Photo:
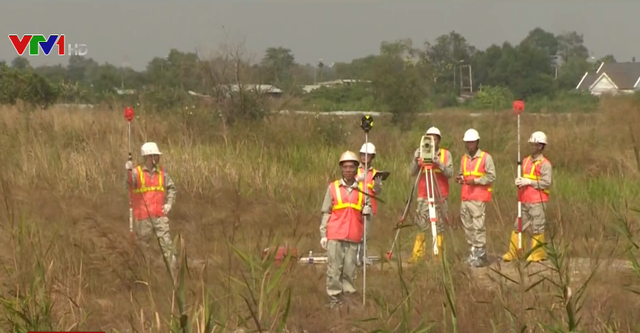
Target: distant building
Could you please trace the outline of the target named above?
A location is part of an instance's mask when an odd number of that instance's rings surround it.
[[[133,89],[120,89],[116,87],[112,88],[115,90],[118,95],[132,95],[136,94],[136,91]]]
[[[245,91],[252,91],[264,93],[271,95],[280,95],[284,92],[282,90],[272,85],[266,84],[244,84],[242,85],[234,84],[229,86],[232,92],[239,92],[241,89]]]
[[[264,84],[244,84],[240,85],[236,84],[230,85],[223,85],[217,86],[218,92],[222,92],[225,97],[229,97],[232,95],[230,93],[242,91],[249,92],[262,93],[267,95],[270,97],[279,97],[283,94],[282,90],[272,85]],[[193,96],[209,99],[214,97],[210,95],[198,93],[190,90],[186,93]]]
[[[614,95],[632,93],[640,91],[640,63],[632,62],[620,63],[610,62],[601,64],[596,72],[592,73],[586,72],[576,87],[577,90],[585,91],[589,91],[592,95],[599,96],[603,94],[609,94]]]
[[[306,93],[308,93],[312,91],[320,88],[324,86],[325,87],[330,87],[346,85],[351,85],[357,83],[370,83],[372,82],[367,80],[347,79],[338,79],[331,81],[319,82],[316,84],[312,85],[308,85],[302,86],[302,90]]]
[[[321,82],[317,83],[317,85],[323,86],[344,85],[350,85],[356,83],[368,83],[372,82],[367,80],[349,79],[337,79],[337,80]]]
[[[304,85],[302,86],[302,90],[306,93],[308,93],[314,90],[318,89],[322,87],[322,86],[317,84],[315,85]]]

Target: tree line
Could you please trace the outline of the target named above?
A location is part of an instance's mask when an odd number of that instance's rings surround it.
[[[585,71],[594,70],[603,61],[617,61],[611,54],[597,60],[591,57],[581,34],[574,32],[556,34],[537,28],[530,31],[519,44],[494,44],[484,50],[477,49],[455,30],[418,46],[410,39],[382,42],[379,54],[362,57],[349,62],[302,64],[297,62],[291,50],[285,47],[269,47],[258,62],[251,60],[241,46],[224,47],[215,55],[205,59],[197,52],[181,52],[173,48],[166,57],[154,57],[142,72],[108,63],[100,64],[90,58],[71,56],[67,65],[31,67],[27,57],[17,57],[9,63],[0,62],[0,104],[14,104],[20,100],[43,108],[56,103],[85,103],[100,104],[144,103],[160,110],[174,109],[198,101],[212,107],[228,104],[229,96],[242,92],[229,89],[230,85],[269,84],[281,89],[287,100],[303,109],[330,110],[375,110],[392,112],[400,117],[405,113],[462,105],[483,109],[508,108],[514,97],[549,106],[561,100],[579,102],[578,108],[587,108],[594,99],[574,90]],[[249,101],[244,96],[239,107],[252,115],[251,109],[269,108],[266,94],[255,91]],[[359,80],[352,84],[304,91],[303,87],[337,79]],[[200,97],[187,92],[196,92]]]

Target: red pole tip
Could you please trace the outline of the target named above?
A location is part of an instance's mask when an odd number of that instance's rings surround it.
[[[129,107],[125,107],[124,112],[125,119],[128,121],[131,121],[134,117],[134,111],[132,107],[128,106]]]
[[[518,115],[522,113],[523,113],[525,106],[524,101],[520,100],[515,100],[513,103],[513,109],[515,114]]]

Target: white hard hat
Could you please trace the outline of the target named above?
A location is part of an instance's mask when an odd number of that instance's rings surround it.
[[[162,154],[159,150],[157,144],[154,142],[147,142],[142,145],[141,150],[141,156],[154,155],[162,155]]]
[[[359,165],[359,160],[357,155],[351,151],[346,151],[341,155],[339,163],[341,164],[343,162],[347,161],[351,161],[356,162],[356,165]]]
[[[533,133],[532,134],[527,142],[532,143],[536,143],[547,144],[547,138],[546,134],[540,131],[537,131]]]
[[[441,133],[439,129],[435,127],[431,127],[426,131],[426,135],[437,135],[441,137]]]
[[[374,145],[372,143],[368,142],[368,143],[363,144],[360,150],[360,153],[372,154],[376,154],[376,150]]]
[[[467,142],[471,142],[476,141],[480,139],[479,133],[474,129],[468,129],[464,134],[463,141]]]

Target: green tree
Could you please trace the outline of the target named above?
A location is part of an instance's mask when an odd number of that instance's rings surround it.
[[[99,102],[102,94],[101,87],[98,76],[100,66],[97,62],[90,58],[86,58],[81,56],[70,56],[67,66],[67,73],[66,77],[69,84],[79,87],[74,91],[83,93],[75,97],[76,102],[91,103]]]
[[[454,92],[458,95],[459,87],[460,77],[455,78],[460,75],[459,65],[462,63],[471,64],[473,57],[477,51],[475,47],[471,46],[462,35],[454,31],[448,34],[439,36],[433,45],[425,41],[426,53],[426,58],[431,64],[435,75],[434,79],[437,83],[436,88],[438,93]]]
[[[505,42],[501,49],[501,57],[495,62],[498,53],[496,48],[491,49],[493,57],[490,60],[485,53],[485,64],[491,66],[491,69],[484,73],[483,85],[502,87],[508,87],[517,98],[524,98],[552,94],[553,88],[554,71],[552,65],[551,60],[546,51],[537,47],[531,43],[526,42],[514,47],[509,43]]]
[[[67,79],[67,71],[65,67],[61,65],[57,65],[53,66],[40,66],[34,69],[36,73],[44,77],[50,81],[55,84],[59,84],[61,82],[65,82]]]
[[[375,60],[377,56],[373,55],[370,55],[365,57],[352,60],[350,63],[335,63],[334,66],[337,78],[342,79],[354,79],[367,80],[371,79],[371,74],[373,65]]]
[[[14,58],[11,63],[11,67],[12,67],[19,70],[23,70],[32,69],[32,68],[27,58],[18,56],[19,57]]]
[[[413,45],[410,38],[393,42],[382,42],[380,49],[380,56],[376,57],[372,65],[372,88],[377,101],[386,106],[387,110],[393,114],[392,123],[399,124],[404,128],[409,128],[414,115],[419,109],[423,100],[427,95],[428,83],[427,74],[430,70],[425,55],[420,53]]]
[[[557,36],[558,44],[559,42],[558,52],[563,60],[563,61],[567,61],[571,58],[576,58],[587,59],[589,56],[589,52],[587,48],[583,45],[584,41],[583,36],[574,31],[563,33]]]
[[[154,86],[166,86],[175,87],[178,83],[174,80],[177,74],[174,68],[166,57],[155,57],[147,64],[146,69],[146,76],[148,81]]]
[[[556,90],[574,90],[584,73],[592,69],[593,65],[591,64],[581,57],[573,57],[568,59],[569,60],[559,67],[558,72],[558,78],[554,81]]]
[[[263,78],[266,83],[274,85],[285,90],[290,87],[292,79],[292,71],[296,65],[294,55],[290,49],[282,47],[271,47],[267,49],[261,63],[264,73]]]
[[[6,66],[0,66],[0,104],[7,104],[14,105],[19,99],[33,106],[46,108],[51,105],[57,100],[58,94],[56,88],[43,77],[32,71],[21,70],[14,68],[10,68]]]
[[[555,56],[558,52],[559,45],[560,45],[558,40],[554,34],[546,31],[539,27],[530,31],[525,39],[520,44],[528,44],[543,51],[550,56]]]
[[[494,84],[501,84],[505,82],[506,77],[503,79],[499,79],[495,77],[496,66],[498,62],[502,57],[503,53],[503,49],[501,46],[493,44],[485,50],[476,52],[476,53],[472,61],[473,65],[474,90],[478,90],[483,86]]]
[[[541,96],[549,96],[553,94],[553,87],[554,71],[550,57],[545,51],[527,44],[523,44],[516,48],[516,54],[515,63],[513,64],[509,86],[517,98],[523,98]]]

